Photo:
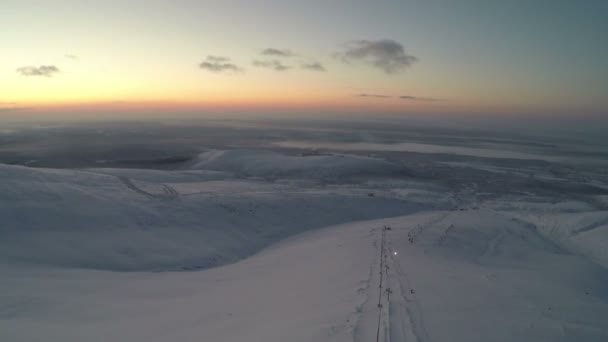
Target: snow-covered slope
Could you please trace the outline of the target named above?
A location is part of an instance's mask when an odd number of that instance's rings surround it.
[[[402,295],[391,307],[391,329],[401,329],[403,312],[409,314],[413,331],[419,340],[442,341],[601,341],[608,338],[605,320],[608,315],[608,274],[605,269],[583,257],[571,254],[545,239],[531,225],[520,222],[492,210],[480,210],[419,213],[403,219],[394,220],[390,234],[390,250],[397,252],[389,263],[394,278],[388,282],[391,288],[398,287]]]
[[[277,240],[302,231],[348,221],[398,215],[418,210],[421,205],[390,198],[370,198],[367,194],[296,188],[286,185],[248,181],[217,181],[217,174],[210,174],[206,171],[168,172],[161,178],[161,171],[76,170],[33,169],[24,167],[0,165],[0,215],[3,221],[0,227],[0,262],[16,262],[112,270],[153,270],[206,268],[238,260]]]
[[[0,312],[0,340],[9,341],[141,341],[352,341],[352,331],[357,321],[357,307],[363,303],[371,264],[376,254],[371,240],[375,235],[367,226],[347,227],[311,233],[292,239],[238,263],[201,272],[134,273],[63,269],[2,269],[6,281],[0,282],[0,291],[3,295],[3,308]]]
[[[0,341],[376,341],[608,341],[608,262],[606,251],[608,214],[599,193],[570,193],[567,186],[533,193],[491,183],[494,194],[480,190],[469,167],[434,170],[431,163],[421,163],[417,178],[408,176],[399,164],[375,158],[347,155],[286,155],[274,151],[207,151],[182,170],[94,169],[72,170],[44,169],[0,165]]]
[[[365,341],[375,340],[404,341],[604,341],[608,336],[604,321],[608,314],[608,275],[604,269],[582,258],[566,253],[545,240],[527,226],[489,211],[430,211],[396,218],[356,222],[307,233],[287,240],[243,261],[201,272],[130,273],[86,270],[2,267],[4,281],[0,283],[3,299],[0,319],[0,341],[80,341],[84,340],[147,341]]]

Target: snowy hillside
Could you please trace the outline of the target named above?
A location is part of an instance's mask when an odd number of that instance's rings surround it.
[[[288,184],[267,183],[253,180],[232,181],[218,180],[218,174],[203,171],[169,172],[138,170],[59,170],[37,169],[0,165],[0,177],[4,180],[0,185],[0,217],[4,218],[0,232],[0,263],[13,262],[110,270],[171,270],[204,268],[235,261],[251,254],[270,243],[302,231],[355,220],[401,215],[418,210],[421,205],[390,198],[373,198],[362,192],[295,187]]]
[[[325,153],[237,150],[208,150],[173,171],[111,168],[55,169],[0,165],[0,272],[0,341],[371,341],[585,341],[608,340],[605,324],[608,314],[608,229],[602,177],[582,181],[570,175],[543,174],[535,163],[520,175],[478,163],[441,164],[399,159]],[[533,180],[525,172],[536,172]]]

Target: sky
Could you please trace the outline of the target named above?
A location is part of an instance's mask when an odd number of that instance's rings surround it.
[[[254,0],[192,1],[181,0],[113,1],[63,0],[49,1],[3,0],[0,5],[0,115],[31,115],[44,112],[50,116],[68,111],[77,116],[116,112],[219,112],[230,111],[260,113],[270,111],[307,114],[331,112],[376,114],[441,113],[465,114],[472,113],[490,116],[519,115],[608,116],[608,1],[472,0],[373,0],[293,0],[259,1]]]

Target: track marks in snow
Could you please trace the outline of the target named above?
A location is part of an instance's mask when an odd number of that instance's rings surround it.
[[[170,186],[166,184],[161,184],[162,189],[162,193],[153,193],[145,190],[135,184],[131,178],[124,176],[105,172],[89,170],[85,169],[80,169],[80,171],[99,174],[103,175],[110,176],[117,178],[123,185],[132,191],[139,194],[149,198],[156,199],[166,199],[173,200],[178,198],[179,194],[177,190]]]
[[[593,223],[576,229],[571,232],[570,235],[571,237],[583,233],[588,232],[594,229],[605,225],[608,224],[608,217],[604,219],[600,220]]]
[[[390,342],[413,341],[422,342],[429,341],[428,334],[425,327],[421,309],[409,279],[391,245],[391,233],[392,229],[389,225],[374,229],[377,233],[373,243],[376,248],[376,256],[370,266],[370,276],[366,283],[367,298],[364,304],[357,310],[360,314],[355,330],[354,341],[386,341]],[[437,222],[443,219],[446,215],[432,219],[429,223]]]
[[[172,187],[166,184],[163,184],[163,189],[167,195],[173,197],[173,198],[177,198],[179,195],[179,193]]]
[[[123,176],[115,176],[128,188],[133,191],[142,195],[150,198],[163,199],[176,199],[179,195],[177,191],[173,188],[166,184],[162,184],[163,193],[152,193],[145,190],[137,186],[130,178]]]
[[[437,246],[442,246],[447,238],[450,232],[455,228],[454,224],[450,224],[444,231],[437,241]]]
[[[399,261],[399,257],[392,248],[392,244],[390,239],[391,229],[389,229],[387,243],[387,276],[389,293],[388,297],[389,313],[389,337],[388,341],[412,341],[425,342],[430,340],[424,324],[424,321],[420,304],[408,275]],[[430,220],[425,226],[431,226],[443,220],[450,213],[447,213]]]
[[[425,223],[417,225],[413,228],[408,231],[408,239],[411,244],[415,242],[420,235],[428,229],[447,218],[451,214],[450,212],[446,212],[438,215],[433,216]],[[443,233],[447,235],[447,230]]]
[[[399,248],[413,248],[414,244],[418,243],[423,234],[428,234],[434,240],[433,244],[439,246],[445,243],[450,233],[456,229],[453,223],[442,224],[454,211],[447,211],[430,215],[420,223],[407,227],[394,228],[389,226],[375,228],[376,236],[374,243],[376,250],[376,256],[371,265],[370,278],[368,282],[366,303],[362,306],[360,319],[355,330],[355,341],[405,341],[424,342],[431,341],[426,327],[421,304],[406,269],[400,260],[405,256],[397,254],[392,245],[391,236],[394,230],[399,230],[407,233],[409,243]],[[500,238],[495,242],[500,244]],[[368,312],[373,310],[373,315]]]
[[[380,333],[382,328],[384,334],[382,335],[386,335],[386,321],[387,320],[383,321],[383,316],[386,317],[386,310],[384,307],[383,299],[383,295],[385,291],[385,286],[384,279],[388,271],[386,247],[386,238],[388,227],[384,226],[381,232],[380,249],[380,263],[379,286],[378,301],[377,305],[378,309],[378,316],[377,327],[376,342],[380,342]]]
[[[357,308],[358,316],[354,331],[353,340],[356,342],[368,342],[376,340],[377,330],[377,316],[379,311],[376,299],[379,295],[380,269],[380,258],[382,242],[381,237],[382,232],[377,228],[373,228],[370,232],[374,239],[372,244],[375,248],[374,258],[370,264],[369,278],[365,281],[366,285],[362,290],[366,292],[366,298],[362,305]]]

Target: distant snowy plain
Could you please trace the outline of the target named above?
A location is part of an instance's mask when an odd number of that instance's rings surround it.
[[[603,161],[586,156],[581,164],[571,154],[543,153],[542,146],[494,154],[499,147],[434,147],[433,151],[411,150],[412,145],[352,143],[310,141],[305,144],[282,139],[265,143],[203,149],[170,169],[107,167],[50,168],[0,164],[0,341],[519,341],[608,341],[608,177]]]

